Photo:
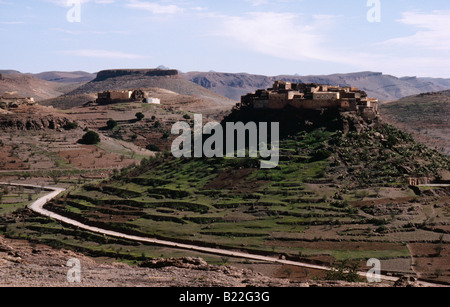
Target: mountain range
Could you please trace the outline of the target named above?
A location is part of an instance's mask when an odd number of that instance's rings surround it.
[[[406,97],[428,92],[438,92],[450,89],[450,79],[438,78],[397,77],[379,72],[359,72],[343,74],[321,75],[310,75],[306,76],[294,75],[288,75],[270,76],[242,73],[202,72],[195,72],[179,73],[179,77],[186,80],[201,86],[210,91],[233,100],[239,101],[241,96],[259,89],[263,89],[270,88],[275,80],[281,80],[299,83],[316,83],[334,85],[358,87],[367,92],[369,96],[380,99],[380,101],[385,102],[393,101]],[[94,81],[97,77],[96,73],[90,73],[81,71],[67,72],[50,71],[36,74],[21,74],[45,81],[68,85],[73,84],[78,84]],[[0,70],[0,74],[18,75],[20,72],[13,70]],[[68,87],[69,91],[77,88],[75,87]],[[178,80],[179,83],[187,84],[182,81]]]
[[[450,88],[450,79],[421,78],[413,77],[406,77],[400,78],[378,72],[361,72],[344,74],[340,74],[309,76],[291,76],[287,75],[273,76],[254,75],[243,73],[237,74],[210,72],[190,72],[181,75],[187,79],[221,95],[236,100],[240,100],[240,96],[258,89],[270,88],[275,80],[280,80],[298,83],[315,83],[333,85],[357,87],[367,92],[369,96],[376,98],[383,102],[392,101],[408,96],[415,95],[426,92],[435,92],[445,90]]]

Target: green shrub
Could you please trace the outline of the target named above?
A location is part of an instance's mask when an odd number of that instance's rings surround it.
[[[87,145],[94,145],[100,143],[101,141],[99,134],[93,131],[88,131],[82,138],[79,142],[79,143]]]
[[[162,139],[169,139],[171,135],[169,132],[165,132],[163,135]]]
[[[146,149],[154,152],[160,152],[161,150],[158,146],[151,144],[149,145],[148,146],[147,144]]]
[[[332,154],[332,152],[328,150],[324,149],[318,149],[313,155],[312,160],[315,161],[320,161],[328,159]]]
[[[343,261],[343,262],[335,264],[333,270],[327,272],[325,279],[327,280],[336,281],[336,280],[350,282],[361,282],[362,280],[361,278],[358,274],[358,263],[348,263],[347,261]]]
[[[78,128],[78,123],[74,122],[68,122],[64,127],[65,130],[73,130]]]
[[[141,112],[137,112],[139,113],[135,113],[137,114],[135,115],[138,121],[142,121],[145,117],[145,115]]]
[[[118,124],[115,120],[111,119],[107,122],[107,127],[109,130],[113,130],[114,128],[118,126]]]

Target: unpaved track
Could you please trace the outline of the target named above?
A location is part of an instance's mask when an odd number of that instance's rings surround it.
[[[246,253],[213,248],[204,247],[186,244],[177,243],[169,241],[129,235],[86,225],[71,219],[54,213],[43,208],[46,203],[65,191],[65,189],[45,186],[3,183],[0,182],[0,185],[20,186],[47,190],[51,192],[35,201],[29,206],[31,210],[37,213],[50,218],[79,228],[84,230],[109,236],[119,238],[140,242],[175,248],[231,257],[248,259],[294,266],[319,270],[326,271],[334,270],[332,268],[293,261],[274,258],[274,257],[263,256]],[[387,281],[394,282],[399,279],[396,277],[381,275],[381,279]],[[423,286],[437,286],[439,285],[422,282],[418,283]],[[366,278],[367,274],[364,272],[360,272],[359,275]]]

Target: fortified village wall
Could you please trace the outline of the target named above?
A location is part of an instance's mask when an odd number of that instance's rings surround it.
[[[367,97],[367,93],[354,87],[343,87],[326,85],[312,84],[295,83],[280,81],[275,81],[273,87],[266,90],[257,90],[255,93],[242,96],[241,103],[238,107],[249,107],[254,109],[279,110],[287,108],[289,106],[298,109],[311,110],[332,109],[336,109],[343,112],[355,112],[366,119],[375,119],[378,115],[378,108],[379,100]]]

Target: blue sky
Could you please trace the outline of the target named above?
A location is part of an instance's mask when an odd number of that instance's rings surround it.
[[[33,73],[54,70],[68,71],[81,70],[92,72],[113,68],[150,68],[162,65],[182,71],[197,71],[244,72],[268,75],[292,74],[309,75],[356,72],[370,70],[398,76],[441,77],[450,78],[450,1],[446,0],[261,0],[86,0],[0,0],[0,69],[13,69]],[[379,18],[379,22],[370,20],[367,15]],[[79,14],[73,9],[80,7]]]

